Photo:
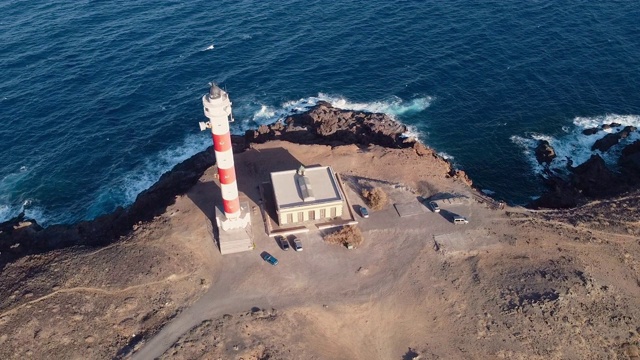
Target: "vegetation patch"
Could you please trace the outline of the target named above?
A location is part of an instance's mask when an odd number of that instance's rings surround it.
[[[324,237],[324,241],[325,241],[331,244],[339,244],[345,246],[351,245],[355,247],[359,246],[364,242],[364,238],[361,231],[358,227],[354,226],[344,226],[339,230],[329,234]]]
[[[368,204],[371,209],[375,210],[379,210],[383,208],[387,204],[388,200],[387,194],[379,187],[376,187],[372,189],[363,189],[361,194]]]

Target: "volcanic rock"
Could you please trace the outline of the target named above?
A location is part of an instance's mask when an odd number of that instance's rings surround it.
[[[613,122],[609,124],[603,124],[601,127],[601,129],[606,130],[614,127],[618,127],[622,125],[619,123]]]
[[[583,134],[586,135],[593,135],[600,131],[600,129],[596,127],[597,128],[588,128],[582,131]]]
[[[544,140],[540,140],[535,150],[535,155],[538,163],[542,164],[544,163],[548,165],[557,156],[553,148],[548,141]]]
[[[606,152],[608,150],[613,146],[619,143],[620,140],[626,138],[633,132],[637,130],[634,126],[626,126],[620,131],[616,133],[608,134],[603,137],[595,142],[591,149],[592,151],[599,150],[602,152]]]
[[[449,176],[458,180],[464,183],[470,187],[474,186],[472,181],[468,176],[465,171],[457,169],[451,169],[449,172],[448,176]]]
[[[572,169],[571,182],[575,188],[583,192],[584,195],[591,197],[599,197],[612,194],[621,187],[617,177],[606,165],[604,161],[598,154],[590,156],[592,157],[584,163]]]
[[[628,145],[622,150],[621,155],[618,162],[622,169],[626,174],[636,178],[640,176],[640,140],[636,140],[636,141]]]
[[[564,208],[572,208],[584,201],[584,197],[578,189],[569,182],[559,176],[554,174],[547,170],[545,175],[543,178],[543,182],[548,190],[539,198],[530,203],[528,206],[534,208],[553,208],[557,209]]]
[[[640,152],[640,140],[637,140],[632,143],[628,145],[624,148],[623,149],[620,156],[625,157],[630,156],[636,153]]]
[[[622,192],[628,189],[628,183],[627,179],[609,169],[602,158],[598,154],[592,155],[589,160],[575,167],[567,166],[571,172],[568,177],[555,174],[550,170],[546,170],[543,182],[548,190],[538,199],[528,205],[534,208],[568,208],[577,206],[585,202],[590,198],[600,198],[614,195]]]
[[[371,113],[338,109],[326,102],[321,101],[307,112],[291,115],[282,122],[277,122],[271,125],[263,125],[257,130],[250,130],[245,133],[245,137],[248,142],[261,143],[272,140],[283,140],[303,144],[319,144],[335,146],[350,144],[366,145],[371,144],[394,148],[403,148],[413,146],[415,140],[402,137],[407,130],[405,126],[397,122],[386,114]]]

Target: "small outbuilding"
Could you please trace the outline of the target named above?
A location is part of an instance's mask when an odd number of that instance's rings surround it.
[[[340,188],[337,176],[329,166],[324,166],[309,168],[301,167],[297,170],[274,172],[270,174],[275,200],[277,217],[279,225],[285,225],[341,217],[343,213],[343,204],[344,196]]]

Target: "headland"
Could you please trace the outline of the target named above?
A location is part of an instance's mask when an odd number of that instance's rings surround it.
[[[358,223],[366,241],[354,251],[324,242],[321,231],[304,236],[304,252],[285,252],[257,226],[252,227],[256,245],[255,251],[221,256],[212,237],[213,205],[218,201],[212,148],[207,149],[178,165],[138,197],[134,204],[91,221],[42,228],[27,218],[4,223],[0,232],[2,284],[0,310],[0,355],[4,358],[42,357],[75,358],[276,358],[280,359],[465,358],[631,358],[638,355],[640,308],[640,194],[631,185],[608,193],[577,192],[581,197],[569,210],[532,210],[508,206],[500,208],[472,187],[471,180],[428,147],[405,136],[406,128],[385,115],[341,110],[322,102],[310,110],[232,138],[240,189],[259,218],[261,202],[254,190],[274,168],[316,164],[331,165],[340,175],[354,205],[365,205],[360,190],[364,187],[380,187],[389,196],[389,203]],[[457,199],[435,213],[419,200],[437,198]],[[402,218],[394,205],[421,204],[418,213]],[[275,268],[259,258],[261,250],[277,255],[281,263]],[[470,224],[454,225],[449,219],[451,213],[467,216]],[[572,178],[566,184],[580,190],[583,183]]]

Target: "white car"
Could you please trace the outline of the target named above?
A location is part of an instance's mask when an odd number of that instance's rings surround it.
[[[440,212],[440,209],[438,205],[435,201],[431,201],[430,203],[429,201],[429,205],[432,210],[432,211],[437,213]]]
[[[294,246],[294,250],[297,251],[302,251],[303,249],[301,241],[296,237],[295,236],[293,240]]]

